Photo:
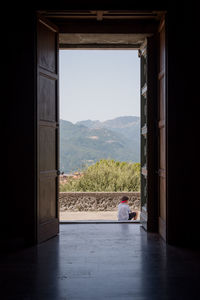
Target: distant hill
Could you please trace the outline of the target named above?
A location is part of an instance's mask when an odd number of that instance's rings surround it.
[[[68,121],[60,120],[60,169],[66,173],[70,173],[77,170],[82,169],[85,165],[90,165],[101,159],[113,159],[121,161],[139,162],[140,152],[140,117],[129,116],[127,117],[120,117],[110,120],[104,122],[88,120],[78,122],[74,124]]]
[[[125,117],[120,117],[102,122],[101,122],[97,120],[94,121],[90,120],[80,121],[75,124],[79,125],[83,125],[89,128],[106,128],[116,132],[123,135],[128,138],[130,143],[133,142],[137,144],[140,143],[140,118],[137,116],[123,116]]]

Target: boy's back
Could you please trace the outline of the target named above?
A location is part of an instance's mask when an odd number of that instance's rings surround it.
[[[129,220],[129,216],[130,210],[129,205],[124,203],[120,203],[118,206],[118,221],[125,221]]]

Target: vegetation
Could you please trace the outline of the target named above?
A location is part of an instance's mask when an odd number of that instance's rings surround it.
[[[132,191],[139,191],[140,187],[140,163],[134,163],[122,162],[113,160],[109,160],[103,159],[90,166],[84,170],[82,176],[76,178],[70,177],[64,185],[63,183],[60,187],[61,192],[102,192],[100,191],[109,192]]]

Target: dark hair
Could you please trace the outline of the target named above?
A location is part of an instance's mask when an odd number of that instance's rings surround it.
[[[127,196],[123,196],[121,199],[121,201],[128,201],[129,199],[129,197]]]

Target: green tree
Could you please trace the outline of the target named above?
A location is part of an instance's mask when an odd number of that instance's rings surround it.
[[[73,178],[69,178],[66,184],[61,185],[60,189],[63,193],[65,191],[80,192],[99,192],[103,191],[107,192],[134,191],[140,191],[140,163],[133,163],[123,162],[112,160],[101,160],[90,166],[83,171],[83,175],[77,179]]]

